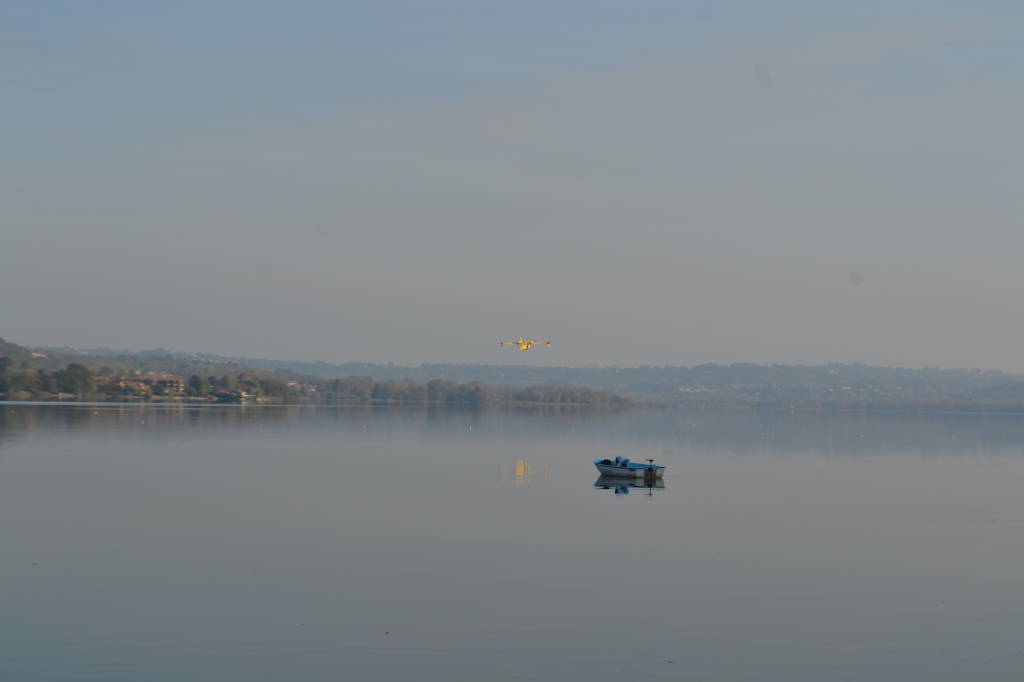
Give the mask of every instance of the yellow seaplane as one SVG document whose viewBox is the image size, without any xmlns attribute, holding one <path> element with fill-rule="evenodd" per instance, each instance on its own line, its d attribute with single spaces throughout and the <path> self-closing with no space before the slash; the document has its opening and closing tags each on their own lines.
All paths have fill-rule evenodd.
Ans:
<svg viewBox="0 0 1024 682">
<path fill-rule="evenodd" d="M 514 341 L 499 341 L 500 346 L 509 345 L 517 347 L 521 351 L 526 351 L 531 349 L 534 345 L 538 345 L 551 347 L 552 343 L 549 341 L 544 341 L 528 340 L 520 337 Z"/>
</svg>

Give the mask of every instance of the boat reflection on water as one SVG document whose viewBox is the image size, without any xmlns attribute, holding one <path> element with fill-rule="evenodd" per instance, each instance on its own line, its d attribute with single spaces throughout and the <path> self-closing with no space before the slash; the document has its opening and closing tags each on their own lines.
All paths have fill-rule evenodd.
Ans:
<svg viewBox="0 0 1024 682">
<path fill-rule="evenodd" d="M 594 488 L 609 490 L 613 490 L 616 496 L 621 496 L 628 495 L 631 489 L 641 489 L 645 491 L 648 496 L 652 496 L 656 490 L 663 490 L 665 486 L 663 479 L 657 479 L 649 483 L 645 483 L 643 479 L 633 479 L 600 475 L 594 484 Z"/>
</svg>

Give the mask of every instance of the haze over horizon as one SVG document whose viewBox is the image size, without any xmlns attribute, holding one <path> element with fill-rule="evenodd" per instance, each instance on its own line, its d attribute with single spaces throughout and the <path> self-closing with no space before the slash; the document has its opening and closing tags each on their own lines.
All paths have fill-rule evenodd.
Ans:
<svg viewBox="0 0 1024 682">
<path fill-rule="evenodd" d="M 36 345 L 28 344 L 26 348 L 44 351 L 67 351 L 86 354 L 109 353 L 128 355 L 138 355 L 154 353 L 165 353 L 175 356 L 179 355 L 206 358 L 223 358 L 243 362 L 322 363 L 330 365 L 360 364 L 403 367 L 413 367 L 439 365 L 498 367 L 569 369 L 640 369 L 645 367 L 686 368 L 698 367 L 707 364 L 723 367 L 741 365 L 798 367 L 824 367 L 834 365 L 858 365 L 897 370 L 962 370 L 984 372 L 1003 372 L 1010 375 L 1020 375 L 1024 373 L 985 367 L 954 367 L 875 365 L 854 361 L 847 363 L 833 362 L 811 363 L 798 363 L 753 362 L 742 360 L 712 363 L 668 364 L 640 363 L 634 364 L 597 363 L 579 364 L 537 361 L 537 356 L 527 357 L 517 353 L 511 360 L 474 362 L 440 362 L 428 360 L 414 362 L 374 361 L 355 359 L 328 361 L 321 358 L 303 359 L 284 356 L 259 356 L 209 352 L 201 350 L 159 347 L 141 348 L 129 348 L 106 346 L 85 347 L 77 346 L 40 344 Z"/>
<path fill-rule="evenodd" d="M 210 3 L 7 3 L 0 8 L 0 205 L 0 336 L 23 345 L 167 349 L 290 360 L 630 366 L 745 362 L 807 364 L 851 362 L 903 367 L 980 368 L 1024 372 L 1020 253 L 1024 250 L 1021 194 L 1024 51 L 1016 34 L 1024 9 L 1014 2 L 863 2 L 835 8 L 812 2 L 469 3 L 233 2 Z M 520 335 L 554 341 L 554 348 L 520 353 L 496 345 Z"/>
</svg>

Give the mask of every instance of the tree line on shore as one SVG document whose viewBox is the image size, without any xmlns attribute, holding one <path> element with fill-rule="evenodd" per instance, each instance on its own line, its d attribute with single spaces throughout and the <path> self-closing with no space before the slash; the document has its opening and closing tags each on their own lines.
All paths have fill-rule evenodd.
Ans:
<svg viewBox="0 0 1024 682">
<path fill-rule="evenodd" d="M 208 376 L 193 374 L 186 379 L 155 375 L 130 374 L 126 376 L 105 372 L 102 366 L 97 372 L 81 363 L 73 362 L 62 369 L 48 370 L 6 357 L 0 357 L 0 396 L 10 400 L 70 399 L 103 401 L 188 399 L 227 402 L 238 402 L 250 399 L 274 402 L 440 403 L 454 405 L 482 406 L 487 404 L 516 402 L 618 406 L 626 405 L 628 401 L 609 392 L 580 387 L 565 386 L 503 387 L 474 382 L 462 383 L 438 378 L 425 382 L 407 380 L 376 380 L 367 376 L 352 376 L 332 379 L 288 374 L 283 376 L 250 371 Z"/>
<path fill-rule="evenodd" d="M 0 360 L 0 393 L 10 398 L 16 397 L 35 398 L 39 396 L 67 394 L 79 395 L 94 392 L 95 386 L 91 370 L 79 363 L 71 363 L 65 368 L 51 371 L 25 366 L 16 369 L 14 360 L 4 355 Z"/>
</svg>

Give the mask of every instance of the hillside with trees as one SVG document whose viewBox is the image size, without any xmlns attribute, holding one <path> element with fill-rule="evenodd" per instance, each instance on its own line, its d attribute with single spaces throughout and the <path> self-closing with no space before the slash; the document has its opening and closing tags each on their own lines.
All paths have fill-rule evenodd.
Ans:
<svg viewBox="0 0 1024 682">
<path fill-rule="evenodd" d="M 133 371 L 152 374 L 165 373 L 186 377 L 220 378 L 227 376 L 252 383 L 254 377 L 312 387 L 321 399 L 403 401 L 439 399 L 438 381 L 460 386 L 459 390 L 444 389 L 444 400 L 469 401 L 475 385 L 487 386 L 489 400 L 517 400 L 542 402 L 577 401 L 598 404 L 609 403 L 611 394 L 642 402 L 656 402 L 674 405 L 912 409 L 971 409 L 1024 411 L 1024 376 L 991 370 L 881 367 L 861 364 L 795 365 L 739 363 L 727 365 L 612 367 L 556 367 L 519 365 L 425 364 L 416 366 L 364 363 L 295 362 L 154 350 L 135 353 L 105 349 L 35 348 L 44 354 L 52 372 L 76 362 L 87 366 L 102 376 L 121 376 Z M 291 395 L 275 383 L 260 387 L 262 395 Z M 369 395 L 361 383 L 373 382 Z"/>
<path fill-rule="evenodd" d="M 0 338 L 0 357 L 7 357 L 13 362 L 26 362 L 31 359 L 32 353 L 28 349 Z"/>
<path fill-rule="evenodd" d="M 65 400 L 120 401 L 179 400 L 227 402 L 255 401 L 285 403 L 371 403 L 392 404 L 425 403 L 477 406 L 499 403 L 534 403 L 620 407 L 630 402 L 609 392 L 580 387 L 549 385 L 533 387 L 490 386 L 480 382 L 459 382 L 438 378 L 427 381 L 376 379 L 370 376 L 318 377 L 285 370 L 271 371 L 251 368 L 236 362 L 209 362 L 194 358 L 168 357 L 158 354 L 100 356 L 62 352 L 33 352 L 11 343 L 3 342 L 7 355 L 0 355 L 0 398 L 11 400 Z M 49 369 L 69 359 L 67 366 Z"/>
</svg>

